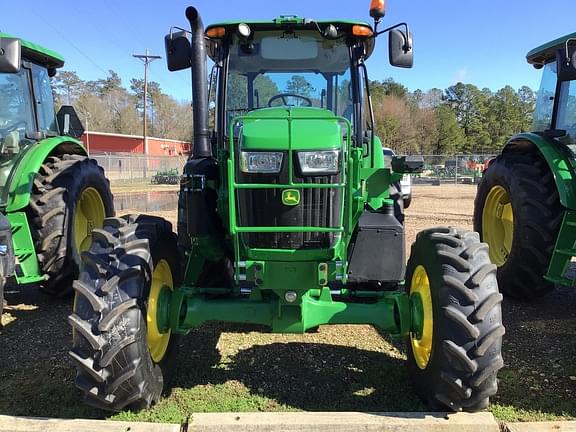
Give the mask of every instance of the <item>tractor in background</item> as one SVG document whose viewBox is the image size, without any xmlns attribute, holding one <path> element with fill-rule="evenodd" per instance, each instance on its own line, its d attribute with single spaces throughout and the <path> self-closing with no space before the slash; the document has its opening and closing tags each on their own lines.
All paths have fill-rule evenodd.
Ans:
<svg viewBox="0 0 576 432">
<path fill-rule="evenodd" d="M 185 12 L 191 29 L 173 28 L 165 39 L 168 67 L 170 71 L 192 69 L 194 143 L 192 153 L 183 169 L 179 199 L 177 236 L 168 222 L 158 217 L 139 215 L 105 219 L 104 228 L 93 230 L 91 248 L 84 253 L 80 275 L 75 282 L 74 313 L 68 318 L 74 332 L 70 354 L 77 366 L 76 384 L 89 405 L 112 411 L 147 408 L 158 401 L 173 375 L 179 336 L 209 321 L 260 324 L 280 333 L 304 333 L 325 324 L 369 324 L 406 341 L 409 371 L 417 393 L 433 410 L 483 410 L 497 390 L 497 372 L 503 365 L 501 354 L 503 328 L 495 265 L 490 263 L 487 245 L 480 242 L 478 234 L 444 226 L 420 232 L 405 267 L 404 225 L 395 213 L 389 187 L 407 173 L 420 172 L 423 161 L 394 156 L 387 167 L 380 139 L 376 137 L 366 62 L 373 52 L 378 34 L 389 33 L 389 59 L 392 66 L 412 67 L 412 39 L 406 23 L 377 30 L 384 13 L 384 1 L 373 0 L 371 9 L 374 25 L 348 20 L 324 21 L 289 15 L 266 21 L 234 21 L 204 26 L 197 8 L 188 7 Z M 214 63 L 209 90 L 206 58 L 208 54 Z"/>
<path fill-rule="evenodd" d="M 576 278 L 572 264 L 576 259 L 576 33 L 572 33 L 533 49 L 527 55 L 527 62 L 543 71 L 534 114 L 533 132 L 519 134 L 510 138 L 497 158 L 491 161 L 479 185 L 475 201 L 474 220 L 474 229 L 481 234 L 481 239 L 490 245 L 490 260 L 498 266 L 497 274 L 500 290 L 505 294 L 521 300 L 533 300 L 553 290 L 556 284 L 574 287 Z"/>
<path fill-rule="evenodd" d="M 65 62 L 58 53 L 41 46 L 0 32 L 0 282 L 0 305 L 4 305 L 3 296 L 5 283 L 38 284 L 43 291 L 55 295 L 63 295 L 72 291 L 72 279 L 78 276 L 81 253 L 91 247 L 92 229 L 102 227 L 105 218 L 114 215 L 114 211 L 111 191 L 103 170 L 94 160 L 89 158 L 86 149 L 76 138 L 83 133 L 83 128 L 73 108 L 65 105 L 56 115 L 50 79 Z"/>
</svg>

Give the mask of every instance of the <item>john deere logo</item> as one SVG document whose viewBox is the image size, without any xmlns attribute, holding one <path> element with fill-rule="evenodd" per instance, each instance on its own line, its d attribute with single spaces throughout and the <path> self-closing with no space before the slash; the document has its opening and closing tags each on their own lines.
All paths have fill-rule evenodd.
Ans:
<svg viewBox="0 0 576 432">
<path fill-rule="evenodd" d="M 300 202 L 300 193 L 298 190 L 292 189 L 287 189 L 282 192 L 282 201 L 284 205 L 290 206 L 294 206 L 299 204 Z"/>
</svg>

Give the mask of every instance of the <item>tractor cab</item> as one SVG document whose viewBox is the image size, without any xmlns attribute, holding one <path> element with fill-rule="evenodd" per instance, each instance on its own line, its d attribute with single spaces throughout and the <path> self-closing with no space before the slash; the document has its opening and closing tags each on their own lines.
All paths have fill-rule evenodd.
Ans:
<svg viewBox="0 0 576 432">
<path fill-rule="evenodd" d="M 0 191 L 0 204 L 5 204 L 7 200 L 7 185 L 10 181 L 13 169 L 32 145 L 43 139 L 60 135 L 50 81 L 50 77 L 54 76 L 57 68 L 63 67 L 64 61 L 60 54 L 32 43 L 0 32 Z"/>
<path fill-rule="evenodd" d="M 576 145 L 576 33 L 572 33 L 536 48 L 527 54 L 527 61 L 538 69 L 543 68 L 541 84 L 538 93 L 534 119 L 533 130 L 540 132 L 551 138 L 556 138 L 561 142 L 568 145 Z"/>
<path fill-rule="evenodd" d="M 367 131 L 373 129 L 367 73 L 364 63 L 374 51 L 376 37 L 374 30 L 368 23 L 348 21 L 317 21 L 296 16 L 281 16 L 268 22 L 232 22 L 209 25 L 206 29 L 207 52 L 213 62 L 212 85 L 222 99 L 213 101 L 217 111 L 215 129 L 226 135 L 233 119 L 261 110 L 263 115 L 272 116 L 289 111 L 309 116 L 328 115 L 343 118 L 350 122 L 354 133 L 352 140 L 362 141 Z M 412 62 L 411 42 L 408 35 L 393 29 L 391 35 L 397 42 L 393 65 L 410 67 Z"/>
</svg>

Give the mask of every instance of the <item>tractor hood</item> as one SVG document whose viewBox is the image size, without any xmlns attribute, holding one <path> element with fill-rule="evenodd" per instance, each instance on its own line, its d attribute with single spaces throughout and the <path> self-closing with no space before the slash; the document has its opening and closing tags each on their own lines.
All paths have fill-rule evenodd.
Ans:
<svg viewBox="0 0 576 432">
<path fill-rule="evenodd" d="M 251 112 L 244 117 L 241 140 L 242 150 L 314 150 L 337 149 L 342 147 L 343 128 L 339 119 L 331 111 L 319 108 L 299 107 L 277 107 L 256 110 Z"/>
</svg>

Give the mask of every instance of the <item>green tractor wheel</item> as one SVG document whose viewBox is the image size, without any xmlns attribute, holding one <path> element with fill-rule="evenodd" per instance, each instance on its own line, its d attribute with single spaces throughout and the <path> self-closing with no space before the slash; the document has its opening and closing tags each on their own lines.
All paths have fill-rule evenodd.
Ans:
<svg viewBox="0 0 576 432">
<path fill-rule="evenodd" d="M 407 341 L 408 367 L 417 393 L 432 409 L 476 411 L 486 408 L 489 398 L 497 392 L 496 373 L 503 365 L 501 346 L 504 330 L 501 317 L 501 306 L 502 296 L 498 291 L 495 273 L 496 267 L 490 263 L 486 244 L 479 242 L 478 234 L 449 228 L 435 228 L 421 232 L 413 245 L 407 269 L 407 289 L 410 295 L 415 323 Z"/>
<path fill-rule="evenodd" d="M 68 318 L 73 330 L 73 347 L 70 354 L 77 365 L 76 385 L 84 392 L 86 404 L 110 411 L 119 411 L 126 408 L 137 409 L 148 408 L 158 401 L 165 384 L 169 381 L 176 355 L 177 339 L 170 331 L 159 329 L 157 318 L 158 299 L 164 289 L 172 290 L 181 284 L 180 261 L 176 238 L 172 232 L 171 225 L 163 219 L 149 216 L 126 216 L 122 218 L 111 218 L 106 221 L 103 228 L 94 231 L 92 245 L 82 258 L 83 262 L 79 278 L 73 285 L 75 292 L 74 313 Z"/>
<path fill-rule="evenodd" d="M 505 294 L 521 300 L 531 300 L 547 293 L 554 288 L 553 284 L 543 279 L 547 271 L 562 220 L 563 210 L 560 202 L 553 175 L 544 159 L 537 153 L 521 153 L 505 152 L 499 156 L 488 166 L 479 185 L 475 201 L 474 220 L 474 229 L 481 234 L 481 240 L 489 244 L 491 261 L 498 266 L 497 275 L 500 290 Z"/>
<path fill-rule="evenodd" d="M 71 291 L 70 280 L 78 275 L 81 253 L 90 247 L 92 229 L 102 227 L 105 218 L 114 215 L 113 199 L 108 182 L 101 167 L 92 159 L 79 155 L 65 155 L 58 157 L 49 157 L 42 166 L 39 174 L 34 181 L 28 212 L 28 217 L 41 271 L 48 278 L 41 286 L 42 290 L 51 294 L 64 295 Z"/>
</svg>

